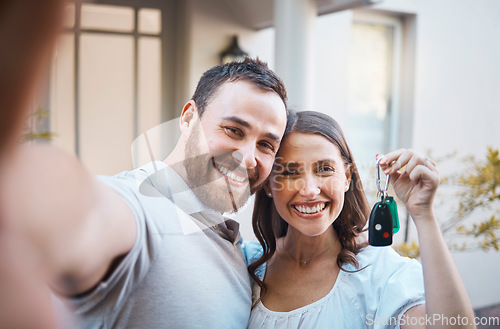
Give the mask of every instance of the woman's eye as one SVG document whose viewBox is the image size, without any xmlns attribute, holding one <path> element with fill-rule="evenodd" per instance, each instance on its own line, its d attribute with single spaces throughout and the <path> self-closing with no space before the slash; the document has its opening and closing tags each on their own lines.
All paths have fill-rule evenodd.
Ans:
<svg viewBox="0 0 500 329">
<path fill-rule="evenodd" d="M 299 175 L 299 171 L 295 170 L 284 170 L 280 175 L 289 177 Z"/>
<path fill-rule="evenodd" d="M 335 169 L 333 167 L 329 166 L 321 166 L 318 168 L 318 172 L 323 173 L 331 173 L 335 172 Z"/>
</svg>

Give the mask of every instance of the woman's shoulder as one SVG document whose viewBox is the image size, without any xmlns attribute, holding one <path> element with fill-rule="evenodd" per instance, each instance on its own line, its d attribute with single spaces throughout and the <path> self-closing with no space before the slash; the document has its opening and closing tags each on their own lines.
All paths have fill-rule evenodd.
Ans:
<svg viewBox="0 0 500 329">
<path fill-rule="evenodd" d="M 352 280 L 372 285 L 379 283 L 385 283 L 392 281 L 408 281 L 413 279 L 422 278 L 422 268 L 420 263 L 416 260 L 401 256 L 391 247 L 377 247 L 367 246 L 358 253 L 356 257 L 359 263 L 358 269 L 351 265 L 346 265 L 344 268 L 349 271 L 355 271 L 349 275 Z"/>
<path fill-rule="evenodd" d="M 397 266 L 404 264 L 413 263 L 418 263 L 418 261 L 399 255 L 391 246 L 381 247 L 375 247 L 369 245 L 361 250 L 357 256 L 358 261 L 367 265 L 375 263 L 385 262 L 384 267 L 388 265 L 392 265 Z"/>
<path fill-rule="evenodd" d="M 425 302 L 423 275 L 421 264 L 416 260 L 401 256 L 391 247 L 377 247 L 367 246 L 357 256 L 359 266 L 357 272 L 353 265 L 346 270 L 354 270 L 354 272 L 347 272 L 340 289 L 346 298 L 358 311 L 364 317 L 376 315 L 380 318 L 387 318 L 401 315 L 411 307 Z"/>
</svg>

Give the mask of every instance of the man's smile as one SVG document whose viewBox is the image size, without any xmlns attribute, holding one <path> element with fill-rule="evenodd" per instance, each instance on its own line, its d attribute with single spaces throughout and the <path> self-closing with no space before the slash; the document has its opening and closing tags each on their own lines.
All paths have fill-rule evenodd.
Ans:
<svg viewBox="0 0 500 329">
<path fill-rule="evenodd" d="M 237 183 L 241 184 L 248 180 L 247 177 L 242 175 L 242 173 L 236 170 L 233 171 L 228 168 L 222 164 L 214 163 L 214 166 L 219 173 L 225 177 Z"/>
</svg>

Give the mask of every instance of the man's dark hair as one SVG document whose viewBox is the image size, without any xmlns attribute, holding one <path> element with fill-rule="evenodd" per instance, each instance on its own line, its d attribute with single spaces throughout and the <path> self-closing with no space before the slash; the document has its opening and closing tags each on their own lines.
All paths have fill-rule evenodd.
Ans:
<svg viewBox="0 0 500 329">
<path fill-rule="evenodd" d="M 214 95 L 219 87 L 226 82 L 231 82 L 239 80 L 246 81 L 264 90 L 274 92 L 279 95 L 286 107 L 287 96 L 285 87 L 282 81 L 273 71 L 268 68 L 267 64 L 257 58 L 255 60 L 246 56 L 243 62 L 232 62 L 214 67 L 204 73 L 200 79 L 192 99 L 197 106 L 200 119 L 208 103 Z"/>
</svg>

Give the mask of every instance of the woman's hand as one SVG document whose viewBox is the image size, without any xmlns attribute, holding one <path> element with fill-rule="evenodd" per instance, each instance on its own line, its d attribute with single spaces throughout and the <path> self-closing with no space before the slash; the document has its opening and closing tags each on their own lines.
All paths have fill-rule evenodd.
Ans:
<svg viewBox="0 0 500 329">
<path fill-rule="evenodd" d="M 398 198 L 404 203 L 414 220 L 418 220 L 421 216 L 429 218 L 428 214 L 432 211 L 434 197 L 439 183 L 439 175 L 437 169 L 436 163 L 432 160 L 410 149 L 400 149 L 384 155 L 379 162 L 382 170 L 386 173 L 390 175 L 390 181 Z"/>
</svg>

